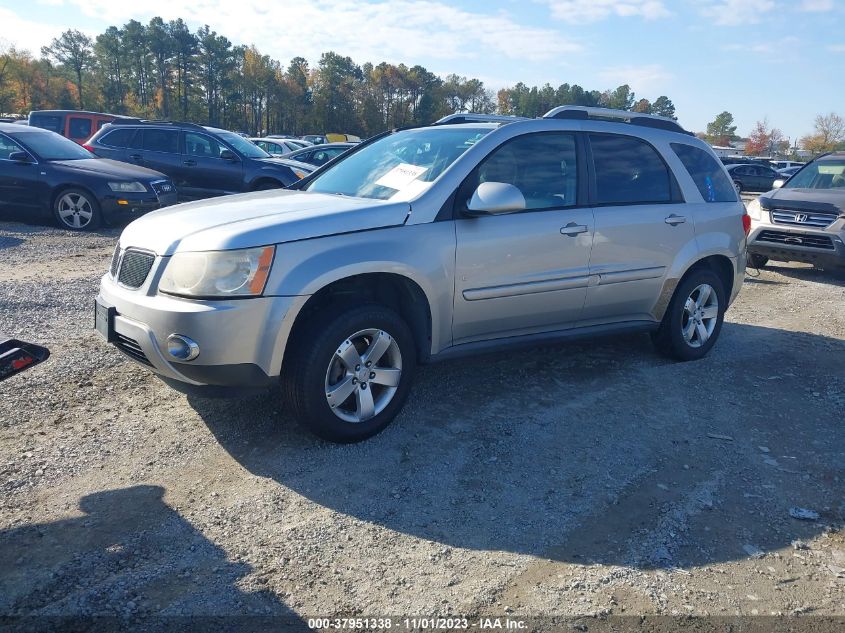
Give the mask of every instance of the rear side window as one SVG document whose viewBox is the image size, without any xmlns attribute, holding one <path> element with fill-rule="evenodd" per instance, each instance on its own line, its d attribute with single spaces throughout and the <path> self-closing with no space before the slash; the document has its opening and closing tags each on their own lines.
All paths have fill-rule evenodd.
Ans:
<svg viewBox="0 0 845 633">
<path fill-rule="evenodd" d="M 116 129 L 105 134 L 98 142 L 103 145 L 118 148 L 127 148 L 135 133 L 135 129 L 129 129 Z"/>
<path fill-rule="evenodd" d="M 178 154 L 178 131 L 174 130 L 152 129 L 143 129 L 143 149 L 148 151 Z"/>
<path fill-rule="evenodd" d="M 689 145 L 672 142 L 671 147 L 684 166 L 697 187 L 705 202 L 733 202 L 737 200 L 735 190 L 730 180 L 725 173 L 721 165 L 707 152 L 699 148 Z"/>
<path fill-rule="evenodd" d="M 590 139 L 596 176 L 597 204 L 659 203 L 672 201 L 671 176 L 665 164 L 654 148 L 647 143 L 637 138 L 617 135 L 591 135 Z"/>
<path fill-rule="evenodd" d="M 92 133 L 92 120 L 87 118 L 71 117 L 69 123 L 69 134 L 70 138 L 82 139 L 82 138 L 86 139 L 90 137 Z"/>
<path fill-rule="evenodd" d="M 55 132 L 60 134 L 64 134 L 64 120 L 62 116 L 58 115 L 35 115 L 30 117 L 30 125 Z"/>
</svg>

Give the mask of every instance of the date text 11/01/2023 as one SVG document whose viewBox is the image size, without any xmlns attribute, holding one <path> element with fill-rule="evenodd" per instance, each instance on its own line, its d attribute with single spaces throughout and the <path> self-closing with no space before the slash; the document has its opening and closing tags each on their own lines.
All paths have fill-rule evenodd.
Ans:
<svg viewBox="0 0 845 633">
<path fill-rule="evenodd" d="M 527 630 L 527 623 L 519 619 L 507 617 L 481 617 L 472 619 L 459 617 L 416 617 L 395 619 L 391 618 L 359 618 L 308 618 L 307 623 L 309 628 L 317 630 L 386 630 L 393 629 L 411 631 L 427 630 L 438 631 L 478 629 L 479 630 Z"/>
</svg>

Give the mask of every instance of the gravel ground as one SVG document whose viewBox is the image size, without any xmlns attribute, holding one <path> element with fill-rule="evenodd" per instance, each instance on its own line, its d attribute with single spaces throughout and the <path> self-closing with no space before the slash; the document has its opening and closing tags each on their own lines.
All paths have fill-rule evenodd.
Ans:
<svg viewBox="0 0 845 633">
<path fill-rule="evenodd" d="M 776 265 L 747 280 L 713 352 L 703 361 L 678 365 L 656 355 L 643 335 L 490 356 L 421 368 L 407 408 L 386 432 L 358 446 L 334 446 L 311 437 L 288 418 L 276 394 L 238 400 L 203 400 L 180 395 L 103 343 L 92 330 L 92 304 L 100 275 L 106 270 L 118 230 L 87 235 L 0 221 L 0 331 L 50 346 L 49 361 L 0 385 L 0 615 L 287 615 L 293 617 L 376 615 L 724 615 L 813 614 L 845 617 L 845 457 L 843 366 L 845 351 L 845 283 L 800 265 Z"/>
</svg>

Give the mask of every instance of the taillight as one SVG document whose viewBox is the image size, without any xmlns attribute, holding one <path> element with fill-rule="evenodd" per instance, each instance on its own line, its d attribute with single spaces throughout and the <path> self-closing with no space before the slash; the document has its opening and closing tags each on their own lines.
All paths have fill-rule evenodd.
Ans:
<svg viewBox="0 0 845 633">
<path fill-rule="evenodd" d="M 746 211 L 742 217 L 742 221 L 744 232 L 746 236 L 750 233 L 751 227 L 751 218 Z"/>
<path fill-rule="evenodd" d="M 93 146 L 86 144 L 82 144 L 82 147 L 90 152 L 94 153 L 94 149 Z"/>
</svg>

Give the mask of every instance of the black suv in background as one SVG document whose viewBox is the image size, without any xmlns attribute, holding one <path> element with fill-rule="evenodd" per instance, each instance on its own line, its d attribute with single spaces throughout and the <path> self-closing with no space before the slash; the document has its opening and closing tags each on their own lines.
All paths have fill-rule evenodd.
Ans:
<svg viewBox="0 0 845 633">
<path fill-rule="evenodd" d="M 174 181 L 180 199 L 196 199 L 227 194 L 289 186 L 312 171 L 312 166 L 272 157 L 266 152 L 238 134 L 219 129 L 187 123 L 145 121 L 138 119 L 120 119 L 102 128 L 84 146 L 96 155 L 139 165 L 164 173 Z"/>
</svg>

